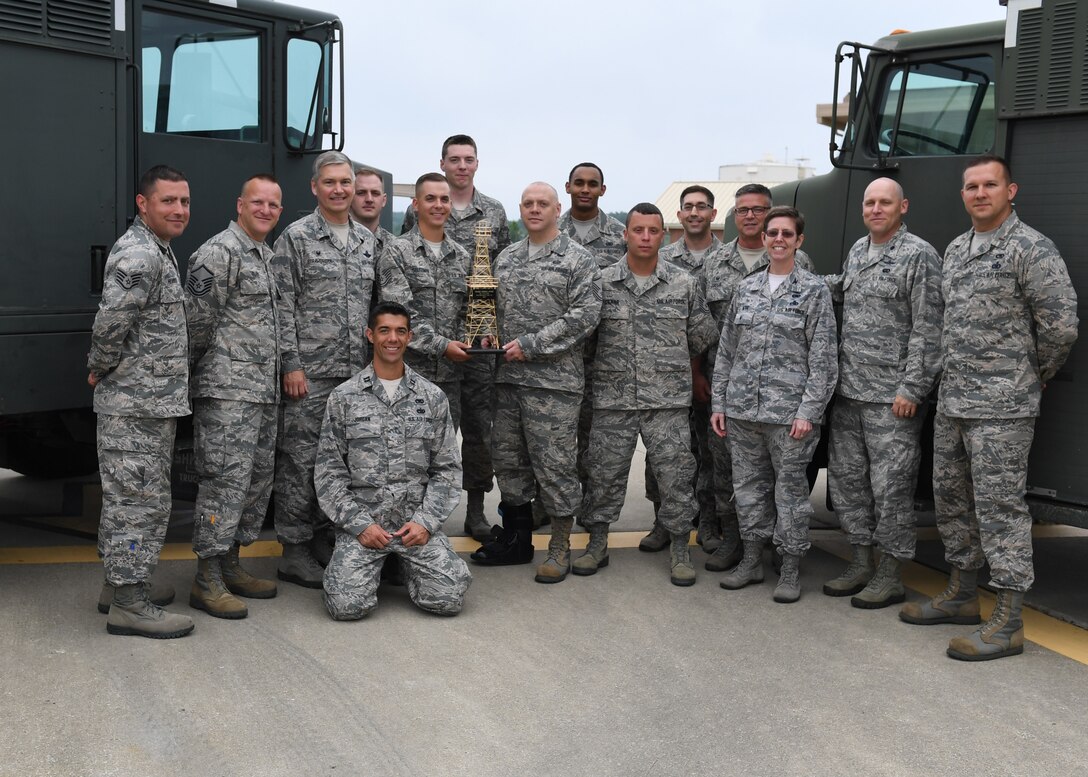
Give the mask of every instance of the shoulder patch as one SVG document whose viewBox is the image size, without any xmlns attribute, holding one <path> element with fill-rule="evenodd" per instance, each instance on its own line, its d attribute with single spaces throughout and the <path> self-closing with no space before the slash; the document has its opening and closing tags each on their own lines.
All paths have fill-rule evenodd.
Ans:
<svg viewBox="0 0 1088 777">
<path fill-rule="evenodd" d="M 138 271 L 129 273 L 118 267 L 115 272 L 115 279 L 120 286 L 126 290 L 130 290 L 134 288 L 141 282 L 143 273 Z"/>
<path fill-rule="evenodd" d="M 186 289 L 191 296 L 202 297 L 208 294 L 211 289 L 215 276 L 206 266 L 202 264 L 189 273 L 186 285 Z"/>
</svg>

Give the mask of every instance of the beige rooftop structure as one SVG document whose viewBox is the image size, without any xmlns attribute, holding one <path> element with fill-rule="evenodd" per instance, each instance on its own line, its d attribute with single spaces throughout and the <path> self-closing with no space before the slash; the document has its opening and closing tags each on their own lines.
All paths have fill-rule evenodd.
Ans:
<svg viewBox="0 0 1088 777">
<path fill-rule="evenodd" d="M 747 184 L 758 183 L 769 187 L 813 176 L 814 168 L 803 165 L 808 159 L 799 159 L 791 163 L 777 162 L 772 156 L 765 156 L 761 161 L 752 163 L 719 166 L 719 180 L 705 181 L 678 181 L 671 184 L 654 202 L 664 215 L 665 226 L 670 235 L 670 240 L 676 240 L 682 233 L 682 227 L 676 215 L 679 208 L 680 193 L 690 185 L 701 185 L 713 192 L 718 213 L 712 224 L 712 229 L 716 235 L 720 236 L 730 212 L 736 190 Z"/>
</svg>

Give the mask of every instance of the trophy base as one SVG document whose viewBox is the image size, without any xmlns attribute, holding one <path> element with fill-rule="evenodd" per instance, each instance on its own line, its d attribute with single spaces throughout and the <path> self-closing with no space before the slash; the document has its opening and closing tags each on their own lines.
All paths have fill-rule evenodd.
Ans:
<svg viewBox="0 0 1088 777">
<path fill-rule="evenodd" d="M 465 349 L 465 352 L 471 355 L 497 355 L 506 353 L 505 349 L 499 348 L 487 348 L 474 346 Z"/>
</svg>

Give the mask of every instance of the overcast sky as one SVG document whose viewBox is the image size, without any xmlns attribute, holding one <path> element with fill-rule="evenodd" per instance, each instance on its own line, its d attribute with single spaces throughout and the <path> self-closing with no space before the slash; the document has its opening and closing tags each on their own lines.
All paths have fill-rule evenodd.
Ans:
<svg viewBox="0 0 1088 777">
<path fill-rule="evenodd" d="M 673 180 L 715 180 L 720 164 L 747 163 L 771 154 L 778 162 L 807 158 L 819 173 L 828 170 L 829 130 L 816 123 L 815 105 L 832 101 L 835 48 L 843 40 L 871 43 L 895 29 L 920 30 L 1006 18 L 998 0 L 912 0 L 908 2 L 783 0 L 777 2 L 569 0 L 522 4 L 489 0 L 369 2 L 357 0 L 296 0 L 292 3 L 337 13 L 344 23 L 347 77 L 346 150 L 353 158 L 390 170 L 398 183 L 412 182 L 422 173 L 437 169 L 442 140 L 452 133 L 473 135 L 479 147 L 478 189 L 502 201 L 513 219 L 523 186 L 539 178 L 561 188 L 572 165 L 587 159 L 602 166 L 608 191 L 600 203 L 605 210 L 625 210 L 640 200 L 654 201 Z"/>
</svg>

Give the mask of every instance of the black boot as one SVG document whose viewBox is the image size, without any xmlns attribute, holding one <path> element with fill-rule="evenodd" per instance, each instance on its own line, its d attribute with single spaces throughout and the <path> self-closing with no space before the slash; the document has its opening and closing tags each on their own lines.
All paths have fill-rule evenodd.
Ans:
<svg viewBox="0 0 1088 777">
<path fill-rule="evenodd" d="M 504 565 L 527 564 L 533 560 L 534 552 L 532 541 L 532 511 L 530 502 L 519 506 L 500 501 L 499 512 L 502 517 L 502 530 L 498 538 L 485 544 L 469 556 L 472 561 L 481 565 L 494 566 Z"/>
</svg>

